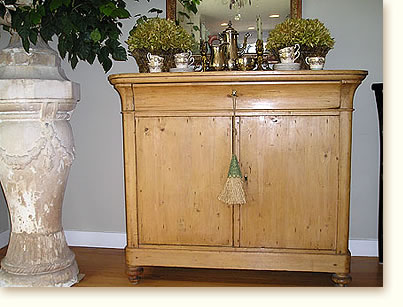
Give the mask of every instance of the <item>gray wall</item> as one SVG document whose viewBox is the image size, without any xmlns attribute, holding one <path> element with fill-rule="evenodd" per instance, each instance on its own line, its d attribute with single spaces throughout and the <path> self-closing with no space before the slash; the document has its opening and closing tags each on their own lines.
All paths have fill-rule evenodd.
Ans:
<svg viewBox="0 0 403 307">
<path fill-rule="evenodd" d="M 120 108 L 118 95 L 108 82 L 107 77 L 110 73 L 131 72 L 138 72 L 134 59 L 130 58 L 126 63 L 114 63 L 112 71 L 105 75 L 100 65 L 89 65 L 81 62 L 73 72 L 66 62 L 63 66 L 69 78 L 81 84 L 81 100 L 71 121 L 75 137 L 77 156 L 71 171 L 66 193 L 63 214 L 63 223 L 65 230 L 95 231 L 104 232 L 125 232 L 123 165 Z M 330 52 L 327 58 L 326 69 L 362 69 L 369 70 L 369 75 L 357 91 L 355 103 L 356 110 L 354 115 L 353 136 L 351 219 L 351 238 L 368 239 L 377 239 L 377 221 L 378 141 L 378 129 L 374 97 L 370 87 L 372 82 L 382 82 L 382 0 L 303 0 L 303 18 L 318 18 L 324 22 L 336 40 L 335 49 Z M 153 0 L 149 3 L 143 0 L 140 4 L 133 1 L 127 1 L 132 13 L 145 12 L 151 7 L 165 8 L 165 0 Z M 128 21 L 124 23 L 122 40 L 126 40 L 134 21 Z M 0 214 L 3 215 L 4 205 L 0 196 Z M 0 230 L 4 222 L 0 217 Z M 0 47 L 5 45 L 3 36 Z"/>
<path fill-rule="evenodd" d="M 0 234 L 5 231 L 9 230 L 9 217 L 7 208 L 5 202 L 4 196 L 0 187 Z"/>
<path fill-rule="evenodd" d="M 361 69 L 368 70 L 369 74 L 357 91 L 355 97 L 355 111 L 353 117 L 352 173 L 351 186 L 351 204 L 350 237 L 358 239 L 377 238 L 378 185 L 379 145 L 377 114 L 374 95 L 371 86 L 372 82 L 383 82 L 383 69 L 382 65 L 383 59 L 383 35 L 382 0 L 340 0 L 336 1 L 330 0 L 303 0 L 303 18 L 317 18 L 325 23 L 336 41 L 335 48 L 328 53 L 326 67 L 328 69 Z"/>
</svg>

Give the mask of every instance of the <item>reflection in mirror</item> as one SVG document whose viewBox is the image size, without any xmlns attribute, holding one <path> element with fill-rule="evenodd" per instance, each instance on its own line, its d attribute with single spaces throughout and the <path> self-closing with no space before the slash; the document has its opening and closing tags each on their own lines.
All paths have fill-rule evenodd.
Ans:
<svg viewBox="0 0 403 307">
<path fill-rule="evenodd" d="M 186 10 L 178 0 L 176 0 L 176 19 L 186 30 L 192 34 L 197 42 L 201 39 L 207 41 L 212 36 L 220 33 L 227 28 L 229 21 L 232 21 L 232 26 L 239 34 L 240 41 L 248 31 L 252 35 L 248 38 L 247 53 L 255 53 L 255 48 L 256 40 L 260 38 L 266 41 L 269 33 L 276 25 L 289 17 L 291 13 L 290 0 L 204 0 L 197 6 L 198 10 L 196 15 Z M 197 53 L 199 50 L 193 50 Z"/>
</svg>

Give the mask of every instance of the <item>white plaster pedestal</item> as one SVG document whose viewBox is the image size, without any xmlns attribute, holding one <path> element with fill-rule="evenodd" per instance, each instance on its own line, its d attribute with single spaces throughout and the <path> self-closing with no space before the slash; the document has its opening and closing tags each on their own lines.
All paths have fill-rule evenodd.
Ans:
<svg viewBox="0 0 403 307">
<path fill-rule="evenodd" d="M 44 43 L 40 41 L 28 54 L 22 49 L 19 37 L 14 34 L 8 47 L 0 52 L 0 179 L 11 216 L 11 233 L 7 253 L 1 262 L 0 279 L 0 286 L 44 287 L 49 286 L 70 286 L 78 282 L 78 269 L 74 254 L 67 246 L 62 226 L 62 206 L 67 179 L 74 156 L 74 145 L 72 131 L 69 121 L 71 115 L 79 99 L 79 84 L 68 81 L 60 67 L 60 57 Z"/>
</svg>

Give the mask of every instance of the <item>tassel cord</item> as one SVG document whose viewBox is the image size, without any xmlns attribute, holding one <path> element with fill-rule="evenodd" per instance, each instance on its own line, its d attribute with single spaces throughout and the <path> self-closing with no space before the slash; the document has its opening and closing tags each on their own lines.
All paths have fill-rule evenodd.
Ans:
<svg viewBox="0 0 403 307">
<path fill-rule="evenodd" d="M 236 106 L 237 100 L 236 102 L 237 96 L 237 91 L 233 89 L 232 94 L 233 109 L 232 124 L 232 155 L 234 155 L 236 151 L 236 141 L 235 143 L 236 137 Z"/>
</svg>

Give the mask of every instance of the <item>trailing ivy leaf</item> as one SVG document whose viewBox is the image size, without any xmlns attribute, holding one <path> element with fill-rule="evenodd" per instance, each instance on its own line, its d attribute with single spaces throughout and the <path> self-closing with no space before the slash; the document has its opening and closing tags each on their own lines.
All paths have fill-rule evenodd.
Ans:
<svg viewBox="0 0 403 307">
<path fill-rule="evenodd" d="M 108 58 L 104 58 L 101 63 L 102 66 L 105 72 L 107 72 L 111 69 L 112 65 L 112 61 Z"/>
<path fill-rule="evenodd" d="M 75 69 L 78 63 L 78 59 L 76 55 L 73 55 L 70 61 L 72 68 Z"/>
<path fill-rule="evenodd" d="M 160 9 L 156 8 L 152 8 L 147 12 L 150 13 L 156 13 L 157 15 L 158 18 L 158 15 L 162 13 L 163 11 Z"/>
<path fill-rule="evenodd" d="M 30 45 L 29 40 L 26 38 L 21 38 L 22 40 L 23 47 L 26 52 L 29 53 L 29 49 Z"/>
<path fill-rule="evenodd" d="M 113 59 L 119 61 L 123 61 L 127 60 L 127 56 L 125 48 L 124 48 L 120 46 L 115 49 L 114 50 L 112 54 Z"/>
<path fill-rule="evenodd" d="M 116 18 L 125 19 L 130 17 L 130 14 L 126 9 L 122 8 L 118 8 L 114 10 L 113 11 L 110 15 L 112 18 Z"/>
<path fill-rule="evenodd" d="M 183 5 L 186 9 L 194 13 L 195 15 L 198 12 L 197 5 L 201 3 L 200 2 L 199 0 L 179 0 Z"/>
<path fill-rule="evenodd" d="M 114 11 L 116 8 L 116 6 L 112 3 L 110 2 L 106 4 L 99 7 L 100 12 L 107 16 L 111 16 L 111 15 Z"/>
<path fill-rule="evenodd" d="M 102 60 L 108 57 L 109 57 L 109 51 L 107 46 L 105 46 L 101 48 L 99 52 L 99 56 L 100 55 Z"/>
<path fill-rule="evenodd" d="M 38 6 L 37 11 L 42 17 L 45 16 L 46 12 L 45 7 L 41 5 L 42 6 Z"/>
<path fill-rule="evenodd" d="M 92 31 L 90 36 L 91 38 L 94 42 L 98 42 L 101 38 L 101 33 L 100 33 L 98 28 L 96 28 L 96 29 Z"/>
<path fill-rule="evenodd" d="M 182 11 L 178 11 L 179 15 L 184 16 L 189 19 L 190 19 L 190 16 L 186 13 Z"/>
<path fill-rule="evenodd" d="M 77 56 L 78 54 L 79 59 L 84 61 L 87 60 L 90 50 L 90 47 L 87 45 L 83 45 L 82 47 L 78 49 Z"/>
<path fill-rule="evenodd" d="M 63 0 L 52 0 L 50 3 L 50 11 L 54 11 L 58 8 L 63 4 Z"/>
<path fill-rule="evenodd" d="M 118 40 L 116 39 L 108 39 L 105 43 L 105 45 L 111 49 L 113 49 L 118 48 L 120 44 Z"/>
<path fill-rule="evenodd" d="M 35 11 L 30 11 L 28 15 L 30 20 L 30 23 L 34 25 L 38 25 L 41 21 L 42 16 L 41 15 L 39 12 Z"/>
<path fill-rule="evenodd" d="M 90 53 L 87 58 L 87 60 L 89 64 L 93 64 L 94 61 L 96 57 L 96 54 L 94 52 L 90 52 Z"/>
<path fill-rule="evenodd" d="M 36 29 L 32 30 L 34 31 L 30 31 L 29 35 L 29 39 L 31 43 L 32 42 L 35 46 L 36 45 L 38 36 L 38 33 Z"/>
<path fill-rule="evenodd" d="M 59 52 L 59 53 L 62 59 L 64 59 L 65 58 L 67 49 L 66 48 L 66 44 L 65 37 L 59 37 L 58 46 L 57 45 Z"/>
<path fill-rule="evenodd" d="M 73 30 L 73 25 L 69 17 L 67 16 L 63 16 L 61 19 L 61 23 L 62 27 L 61 28 L 61 32 L 65 34 L 70 34 Z"/>
<path fill-rule="evenodd" d="M 46 42 L 51 40 L 54 33 L 50 28 L 46 27 L 41 27 L 40 32 L 40 34 L 44 41 Z M 59 44 L 60 42 L 60 36 L 59 38 Z M 64 56 L 63 57 L 64 59 Z"/>
</svg>

